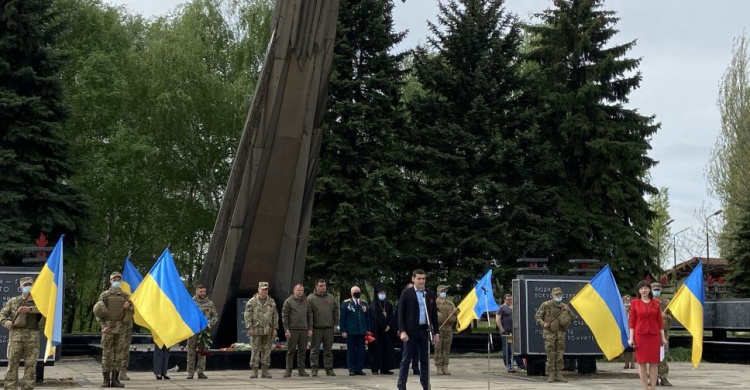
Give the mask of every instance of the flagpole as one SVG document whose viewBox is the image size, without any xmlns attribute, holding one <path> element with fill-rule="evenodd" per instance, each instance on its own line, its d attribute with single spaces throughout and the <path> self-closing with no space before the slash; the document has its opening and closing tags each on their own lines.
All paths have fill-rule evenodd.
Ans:
<svg viewBox="0 0 750 390">
<path fill-rule="evenodd" d="M 487 349 L 487 355 L 488 369 L 487 378 L 488 390 L 490 389 L 491 364 L 490 356 L 491 352 L 492 344 L 492 337 L 490 327 L 490 318 L 488 308 L 489 308 L 487 298 L 487 289 L 483 286 L 480 288 L 483 290 L 484 296 L 485 309 L 487 317 L 488 322 L 487 331 L 488 338 Z"/>
</svg>

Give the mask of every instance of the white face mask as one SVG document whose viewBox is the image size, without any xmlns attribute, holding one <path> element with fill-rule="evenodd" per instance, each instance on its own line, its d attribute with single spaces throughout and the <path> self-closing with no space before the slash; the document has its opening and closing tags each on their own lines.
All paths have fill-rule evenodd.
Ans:
<svg viewBox="0 0 750 390">
<path fill-rule="evenodd" d="M 659 297 L 661 293 L 661 291 L 659 290 L 653 290 L 652 293 L 653 291 L 653 296 L 655 297 Z"/>
<path fill-rule="evenodd" d="M 111 286 L 116 289 L 119 289 L 121 286 L 121 282 L 119 281 L 115 281 L 111 283 Z"/>
<path fill-rule="evenodd" d="M 446 298 L 447 295 L 446 292 L 440 292 L 440 297 L 442 298 Z"/>
<path fill-rule="evenodd" d="M 384 301 L 386 298 L 386 294 L 384 293 L 379 293 L 378 295 L 378 299 L 382 301 Z"/>
<path fill-rule="evenodd" d="M 26 294 L 30 293 L 32 286 L 23 286 L 22 288 L 22 292 Z"/>
<path fill-rule="evenodd" d="M 555 301 L 559 303 L 560 302 L 561 302 L 563 298 L 561 297 L 553 297 Z"/>
</svg>

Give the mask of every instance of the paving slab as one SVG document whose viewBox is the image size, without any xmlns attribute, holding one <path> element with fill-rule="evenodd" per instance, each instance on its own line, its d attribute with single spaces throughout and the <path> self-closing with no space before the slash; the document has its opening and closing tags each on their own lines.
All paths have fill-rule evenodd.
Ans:
<svg viewBox="0 0 750 390">
<path fill-rule="evenodd" d="M 532 389 L 599 389 L 608 390 L 641 389 L 636 370 L 624 370 L 621 363 L 599 363 L 595 374 L 581 375 L 574 373 L 565 373 L 568 383 L 546 383 L 546 377 L 528 377 L 523 373 L 508 373 L 503 369 L 501 359 L 494 358 L 490 360 L 491 372 L 487 368 L 487 358 L 452 357 L 450 366 L 452 376 L 437 376 L 433 366 L 431 373 L 431 386 L 433 390 Z M 128 372 L 131 380 L 125 381 L 126 389 L 222 389 L 321 390 L 325 389 L 336 390 L 350 389 L 371 390 L 396 389 L 396 376 L 369 375 L 350 377 L 345 369 L 335 369 L 337 376 L 329 377 L 320 372 L 323 376 L 304 378 L 296 376 L 296 370 L 291 378 L 282 378 L 284 370 L 272 369 L 273 379 L 249 379 L 250 369 L 206 372 L 209 378 L 205 380 L 187 380 L 185 371 L 169 372 L 171 380 L 157 380 L 150 372 Z M 750 389 L 750 365 L 703 363 L 695 370 L 690 363 L 671 363 L 669 377 L 676 389 L 701 390 L 706 389 Z M 102 380 L 99 364 L 91 357 L 64 358 L 54 366 L 45 368 L 46 387 L 63 386 L 70 388 L 98 388 Z M 408 389 L 421 389 L 418 376 L 409 375 Z"/>
</svg>

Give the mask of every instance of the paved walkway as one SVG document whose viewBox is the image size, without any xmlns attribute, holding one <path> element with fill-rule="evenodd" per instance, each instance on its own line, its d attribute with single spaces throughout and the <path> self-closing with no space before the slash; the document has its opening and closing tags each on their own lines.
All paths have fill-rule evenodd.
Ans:
<svg viewBox="0 0 750 390">
<path fill-rule="evenodd" d="M 487 376 L 487 359 L 462 357 L 451 359 L 452 376 L 437 376 L 432 366 L 432 390 L 479 390 L 488 389 L 582 389 L 641 389 L 636 370 L 623 370 L 620 363 L 599 363 L 597 374 L 587 375 L 567 373 L 568 383 L 547 384 L 543 377 L 529 377 L 522 373 L 510 374 L 501 370 L 501 360 L 493 358 L 491 362 L 492 372 Z M 379 376 L 349 377 L 345 369 L 336 369 L 337 377 L 299 378 L 294 371 L 292 378 L 282 378 L 283 370 L 271 370 L 274 379 L 249 379 L 250 370 L 219 371 L 207 372 L 208 380 L 187 380 L 185 371 L 169 373 L 173 380 L 157 380 L 148 372 L 130 372 L 131 381 L 124 381 L 127 389 L 269 389 L 283 390 L 302 389 L 323 390 L 356 389 L 367 390 L 396 389 L 396 376 Z M 750 389 L 750 366 L 706 363 L 695 369 L 688 363 L 672 363 L 670 367 L 670 378 L 676 389 Z M 71 387 L 98 388 L 102 379 L 99 365 L 92 357 L 66 358 L 53 367 L 47 367 L 45 371 L 45 387 L 66 384 Z M 408 389 L 420 389 L 418 377 L 410 374 Z"/>
</svg>

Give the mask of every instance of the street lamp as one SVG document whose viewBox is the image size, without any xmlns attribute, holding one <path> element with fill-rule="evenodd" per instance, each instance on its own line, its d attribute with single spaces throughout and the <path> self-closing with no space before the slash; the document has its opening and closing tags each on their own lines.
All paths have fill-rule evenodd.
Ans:
<svg viewBox="0 0 750 390">
<path fill-rule="evenodd" d="M 660 232 L 661 234 L 661 229 L 658 230 L 660 231 L 656 233 L 660 235 L 657 238 L 657 263 L 660 268 L 661 266 L 661 256 L 662 254 L 660 248 L 661 241 L 661 237 Z M 669 225 L 674 222 L 674 219 L 670 219 L 664 223 L 661 227 L 661 228 L 665 228 Z"/>
<path fill-rule="evenodd" d="M 707 253 L 706 272 L 708 272 L 708 269 L 710 265 L 710 254 L 709 250 L 710 246 L 709 239 L 709 225 L 708 225 L 710 217 L 716 216 L 722 213 L 724 209 L 720 209 L 715 212 L 707 217 L 706 220 L 706 226 L 705 224 L 706 231 Z"/>
<path fill-rule="evenodd" d="M 677 272 L 676 268 L 677 264 L 676 243 L 676 237 L 680 234 L 685 232 L 691 229 L 691 227 L 687 227 L 678 232 L 673 235 L 673 242 L 674 258 L 673 279 L 672 284 L 675 288 L 676 286 L 676 272 Z"/>
</svg>

